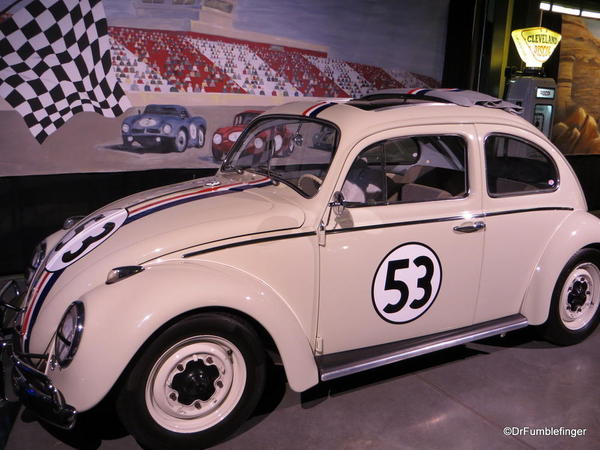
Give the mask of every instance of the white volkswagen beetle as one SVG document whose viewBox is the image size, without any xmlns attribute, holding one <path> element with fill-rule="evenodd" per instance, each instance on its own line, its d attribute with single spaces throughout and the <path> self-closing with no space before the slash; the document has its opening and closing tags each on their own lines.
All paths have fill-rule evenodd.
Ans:
<svg viewBox="0 0 600 450">
<path fill-rule="evenodd" d="M 216 443 L 237 428 L 252 413 L 264 389 L 267 354 L 279 355 L 291 389 L 301 392 L 323 381 L 530 325 L 538 325 L 547 339 L 560 345 L 579 342 L 593 331 L 599 320 L 600 282 L 600 220 L 588 212 L 579 183 L 564 157 L 539 131 L 512 112 L 519 107 L 477 93 L 453 90 L 386 91 L 344 103 L 290 103 L 257 117 L 244 132 L 215 176 L 155 189 L 114 202 L 45 240 L 38 250 L 38 266 L 25 295 L 12 302 L 20 310 L 4 324 L 15 326 L 15 335 L 3 342 L 5 370 L 22 402 L 46 420 L 69 429 L 79 413 L 95 407 L 112 389 L 117 392 L 116 409 L 129 432 L 146 448 L 198 448 Z M 293 153 L 275 156 L 274 131 L 285 129 L 291 137 Z M 315 135 L 330 134 L 332 145 L 314 147 Z"/>
</svg>

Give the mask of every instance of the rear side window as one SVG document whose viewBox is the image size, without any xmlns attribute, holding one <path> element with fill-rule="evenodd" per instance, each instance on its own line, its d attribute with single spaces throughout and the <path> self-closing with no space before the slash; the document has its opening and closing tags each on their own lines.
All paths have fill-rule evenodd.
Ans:
<svg viewBox="0 0 600 450">
<path fill-rule="evenodd" d="M 491 135 L 486 138 L 485 145 L 486 173 L 488 192 L 490 196 L 522 195 L 548 192 L 556 190 L 558 186 L 558 172 L 554 163 L 548 155 L 538 147 L 519 138 L 503 135 Z"/>
</svg>

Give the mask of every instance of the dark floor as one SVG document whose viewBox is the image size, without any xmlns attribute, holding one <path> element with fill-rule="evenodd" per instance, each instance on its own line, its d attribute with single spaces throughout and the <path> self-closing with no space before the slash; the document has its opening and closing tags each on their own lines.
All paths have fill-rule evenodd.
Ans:
<svg viewBox="0 0 600 450">
<path fill-rule="evenodd" d="M 490 339 L 330 382 L 301 395 L 283 387 L 271 389 L 257 413 L 236 436 L 216 447 L 222 449 L 481 449 L 527 448 L 544 449 L 600 449 L 600 329 L 583 343 L 572 347 L 558 347 L 536 340 L 530 328 L 499 338 Z M 89 449 L 139 449 L 138 444 L 115 425 L 108 425 L 93 417 L 86 417 L 76 435 L 60 435 L 20 411 L 10 434 L 6 448 L 12 450 L 84 448 Z M 504 436 L 504 427 L 556 428 L 585 429 L 585 436 Z M 280 370 L 273 370 L 270 386 L 276 386 L 282 375 Z"/>
</svg>

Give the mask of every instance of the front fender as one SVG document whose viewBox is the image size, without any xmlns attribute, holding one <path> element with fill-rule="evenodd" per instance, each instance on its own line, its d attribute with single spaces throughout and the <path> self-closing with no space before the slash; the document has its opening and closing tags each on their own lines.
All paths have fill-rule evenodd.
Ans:
<svg viewBox="0 0 600 450">
<path fill-rule="evenodd" d="M 569 259 L 579 250 L 588 246 L 600 243 L 600 219 L 583 210 L 578 210 L 569 215 L 555 232 L 551 239 L 535 269 L 521 308 L 521 313 L 527 318 L 529 323 L 533 325 L 539 325 L 544 323 L 548 317 L 553 290 L 560 273 Z"/>
<path fill-rule="evenodd" d="M 66 401 L 80 411 L 84 411 L 96 405 L 109 391 L 141 346 L 164 324 L 186 312 L 206 307 L 225 307 L 245 313 L 260 323 L 272 337 L 281 356 L 290 387 L 297 391 L 303 391 L 318 383 L 318 372 L 310 343 L 294 313 L 282 298 L 272 291 L 269 286 L 246 273 L 232 267 L 210 262 L 179 261 L 163 263 L 148 267 L 143 272 L 111 285 L 101 285 L 81 297 L 85 307 L 85 319 L 83 335 L 75 358 L 67 368 L 50 371 L 49 375 L 56 387 L 64 394 Z"/>
</svg>

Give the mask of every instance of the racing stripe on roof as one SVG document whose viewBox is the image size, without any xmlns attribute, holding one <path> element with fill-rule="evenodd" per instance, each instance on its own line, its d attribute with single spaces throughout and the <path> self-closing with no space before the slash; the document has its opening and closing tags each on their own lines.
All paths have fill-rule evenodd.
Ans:
<svg viewBox="0 0 600 450">
<path fill-rule="evenodd" d="M 303 110 L 302 115 L 309 117 L 315 117 L 321 112 L 325 109 L 336 104 L 336 102 L 330 102 L 322 101 L 308 108 L 304 111 Z"/>
</svg>

